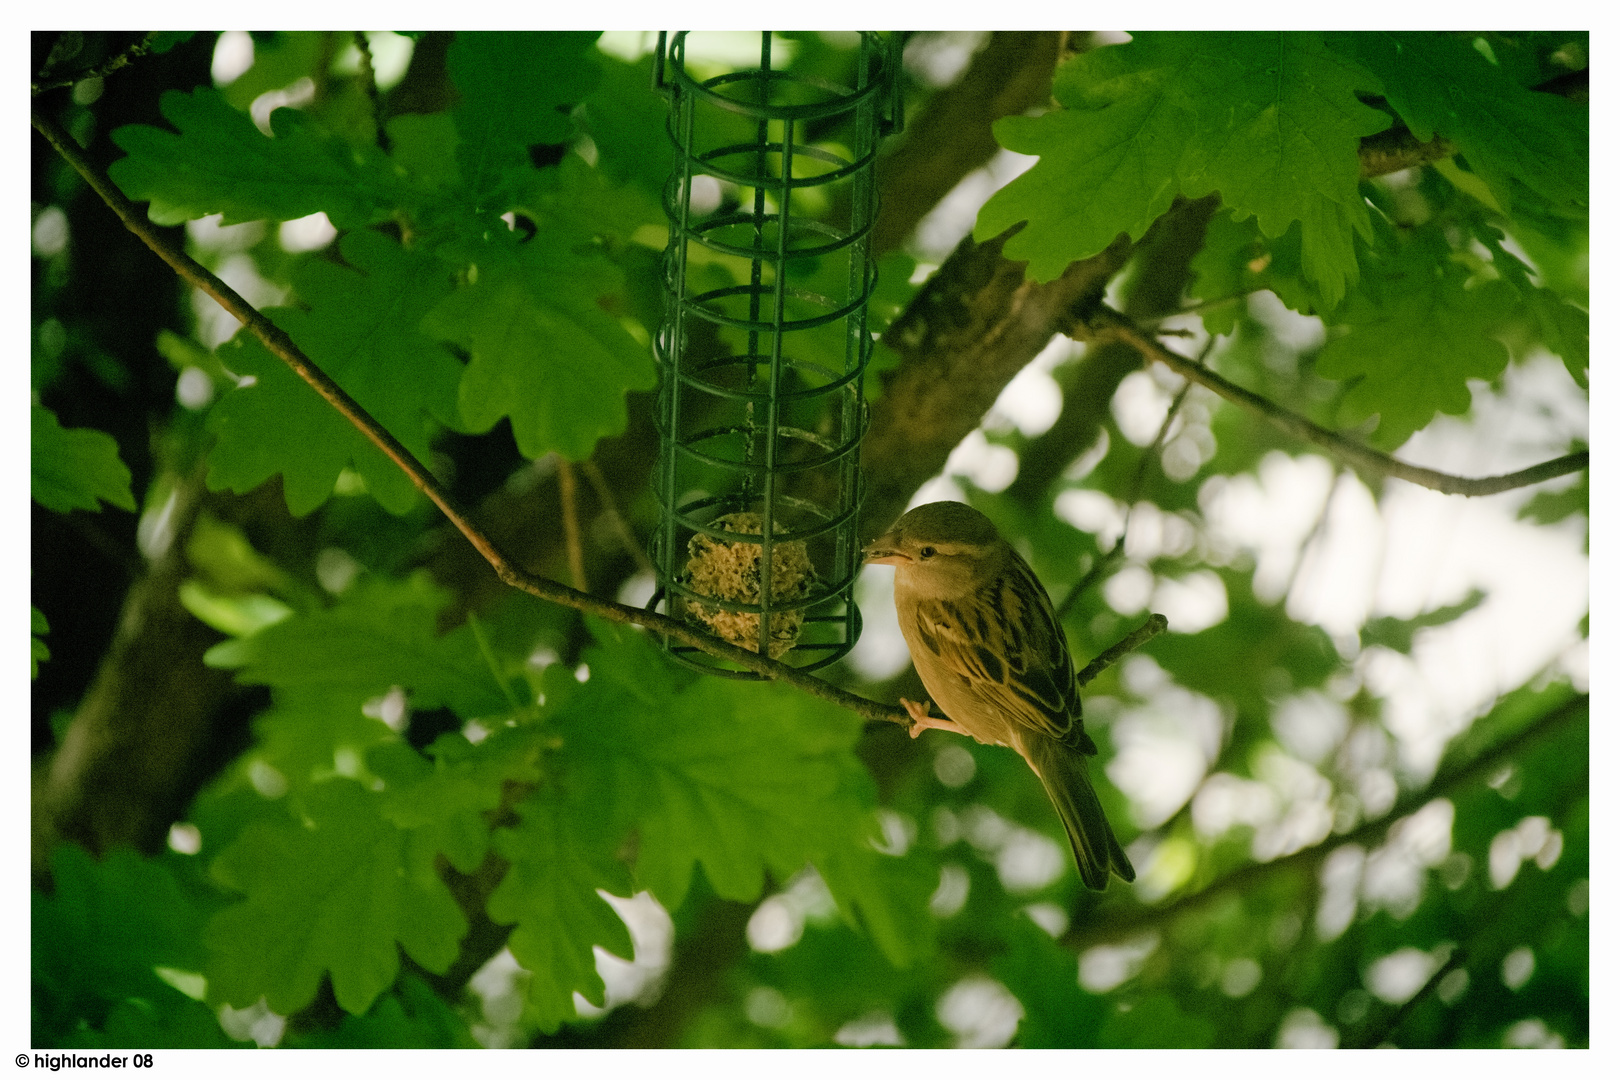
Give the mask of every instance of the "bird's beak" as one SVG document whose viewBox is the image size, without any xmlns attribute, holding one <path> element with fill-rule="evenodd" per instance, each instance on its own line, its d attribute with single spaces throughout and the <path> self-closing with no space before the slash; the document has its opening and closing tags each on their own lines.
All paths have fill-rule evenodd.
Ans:
<svg viewBox="0 0 1620 1080">
<path fill-rule="evenodd" d="M 863 550 L 864 562 L 868 564 L 899 566 L 912 561 L 909 557 L 897 549 L 894 535 L 891 531 L 877 538 Z"/>
</svg>

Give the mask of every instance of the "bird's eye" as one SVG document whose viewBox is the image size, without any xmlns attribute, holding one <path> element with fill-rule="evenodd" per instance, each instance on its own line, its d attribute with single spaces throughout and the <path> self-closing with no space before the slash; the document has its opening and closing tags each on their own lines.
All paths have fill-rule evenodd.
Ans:
<svg viewBox="0 0 1620 1080">
<path fill-rule="evenodd" d="M 923 559 L 928 559 L 933 557 L 936 553 L 936 549 L 931 546 L 925 546 L 919 549 L 919 556 Z"/>
</svg>

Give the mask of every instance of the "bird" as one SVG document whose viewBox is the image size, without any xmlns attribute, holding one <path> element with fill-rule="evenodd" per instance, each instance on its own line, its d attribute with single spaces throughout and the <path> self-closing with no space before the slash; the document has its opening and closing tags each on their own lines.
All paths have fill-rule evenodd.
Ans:
<svg viewBox="0 0 1620 1080">
<path fill-rule="evenodd" d="M 895 567 L 894 595 L 902 633 L 923 686 L 946 717 L 931 716 L 930 703 L 900 699 L 912 721 L 909 731 L 913 739 L 930 727 L 969 736 L 982 744 L 1010 747 L 1020 754 L 1040 780 L 1064 826 L 1083 883 L 1092 890 L 1105 890 L 1111 871 L 1129 883 L 1136 873 L 1112 830 L 1088 776 L 1087 758 L 1099 751 L 1085 730 L 1074 664 L 1049 596 L 1025 561 L 984 514 L 964 503 L 945 501 L 916 506 L 863 549 L 864 563 Z"/>
</svg>

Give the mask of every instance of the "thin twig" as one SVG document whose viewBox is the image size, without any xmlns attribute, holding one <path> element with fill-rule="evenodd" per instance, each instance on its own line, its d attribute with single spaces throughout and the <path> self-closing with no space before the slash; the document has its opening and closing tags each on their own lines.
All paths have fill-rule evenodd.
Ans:
<svg viewBox="0 0 1620 1080">
<path fill-rule="evenodd" d="M 576 480 L 573 465 L 567 458 L 558 455 L 558 487 L 567 558 L 574 587 L 582 592 L 590 592 L 585 570 L 576 499 Z"/>
<path fill-rule="evenodd" d="M 93 78 L 104 78 L 149 52 L 157 36 L 157 32 L 149 32 L 142 38 L 117 55 L 98 66 L 71 77 L 44 84 L 36 83 L 31 84 L 32 97 L 49 90 L 72 85 Z"/>
<path fill-rule="evenodd" d="M 1453 971 L 1464 965 L 1467 960 L 1467 949 L 1461 945 L 1452 949 L 1447 961 L 1439 967 L 1416 993 L 1404 1003 L 1382 1024 L 1372 1031 L 1364 1034 L 1358 1042 L 1358 1048 L 1370 1049 L 1381 1045 L 1394 1035 L 1418 1005 L 1437 989 L 1441 981 Z"/>
<path fill-rule="evenodd" d="M 1129 523 L 1130 507 L 1126 506 L 1125 523 L 1121 534 L 1107 552 L 1100 555 L 1097 561 L 1082 577 L 1072 585 L 1056 608 L 1056 614 L 1060 621 L 1066 617 L 1069 611 L 1084 592 L 1116 563 L 1122 555 L 1125 533 Z"/>
<path fill-rule="evenodd" d="M 1461 477 L 1405 463 L 1327 429 L 1217 375 L 1213 371 L 1164 347 L 1120 313 L 1100 305 L 1090 325 L 1082 328 L 1095 340 L 1115 340 L 1134 348 L 1147 360 L 1157 360 L 1185 377 L 1262 416 L 1290 435 L 1323 447 L 1352 466 L 1382 476 L 1396 478 L 1443 493 L 1470 496 L 1484 496 L 1523 487 L 1588 468 L 1590 454 L 1583 450 L 1509 474 L 1478 478 Z"/>
<path fill-rule="evenodd" d="M 1074 604 L 1085 591 L 1117 562 L 1123 551 L 1124 529 L 1121 535 L 1106 553 L 1101 554 L 1097 561 L 1068 591 L 1061 602 L 1056 608 L 1056 614 L 1060 621 L 1065 618 Z M 1126 527 L 1129 520 L 1129 508 L 1126 510 Z"/>
<path fill-rule="evenodd" d="M 299 349 L 289 336 L 216 276 L 187 255 L 163 234 L 93 165 L 67 133 L 35 108 L 32 112 L 32 125 L 51 143 L 132 231 L 185 281 L 211 296 L 391 459 L 466 538 L 506 584 L 542 599 L 619 623 L 637 625 L 755 673 L 787 683 L 866 718 L 910 726 L 912 720 L 903 709 L 861 697 L 769 657 L 726 643 L 668 616 L 594 597 L 517 567 L 504 556 L 415 457 Z"/>
<path fill-rule="evenodd" d="M 1142 626 L 1115 645 L 1106 650 L 1087 665 L 1077 676 L 1077 683 L 1083 687 L 1123 657 L 1165 631 L 1168 627 L 1167 618 L 1161 614 L 1153 613 Z"/>
<path fill-rule="evenodd" d="M 1171 312 L 1149 319 L 1139 320 L 1137 325 L 1144 328 L 1155 328 L 1168 320 L 1184 316 L 1204 314 L 1246 299 L 1252 293 L 1245 291 L 1203 301 L 1185 306 Z"/>
<path fill-rule="evenodd" d="M 390 143 L 383 126 L 381 103 L 369 39 L 364 31 L 353 31 L 353 39 L 360 56 L 360 78 L 369 102 L 372 120 L 375 131 L 375 141 L 379 148 L 386 152 L 390 151 Z"/>
<path fill-rule="evenodd" d="M 1072 586 L 1056 609 L 1057 618 L 1063 619 L 1081 595 L 1114 564 L 1123 553 L 1132 509 L 1138 500 L 1145 482 L 1147 466 L 1153 455 L 1162 447 L 1172 424 L 1179 412 L 1193 383 L 1187 380 L 1174 399 L 1152 443 L 1144 450 L 1139 458 L 1126 504 L 1125 520 L 1120 534 L 1111 547 L 1083 577 Z M 1215 338 L 1211 337 L 1204 350 L 1205 357 L 1213 345 Z"/>
<path fill-rule="evenodd" d="M 1341 479 L 1346 474 L 1341 470 L 1336 470 L 1324 495 L 1322 504 L 1310 531 L 1300 545 L 1285 586 L 1277 594 L 1285 598 L 1291 595 L 1311 548 L 1325 533 L 1330 512 L 1332 499 Z M 1372 580 L 1378 580 L 1375 574 Z"/>
<path fill-rule="evenodd" d="M 639 570 L 650 575 L 656 575 L 656 568 L 617 507 L 616 499 L 600 468 L 593 459 L 587 459 L 581 463 L 581 467 L 592 486 L 602 507 L 626 552 L 633 558 Z"/>
</svg>

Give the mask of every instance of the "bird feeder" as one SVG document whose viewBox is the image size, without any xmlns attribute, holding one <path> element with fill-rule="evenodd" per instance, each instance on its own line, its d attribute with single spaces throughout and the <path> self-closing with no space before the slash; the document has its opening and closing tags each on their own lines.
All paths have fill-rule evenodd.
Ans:
<svg viewBox="0 0 1620 1080">
<path fill-rule="evenodd" d="M 670 97 L 669 133 L 675 148 L 674 170 L 663 194 L 671 235 L 664 257 L 665 317 L 654 344 L 661 375 L 657 409 L 660 445 L 654 483 L 662 515 L 652 546 L 659 587 L 650 605 L 738 645 L 810 671 L 846 655 L 860 634 L 860 616 L 852 594 L 860 563 L 857 523 L 862 494 L 858 451 L 867 420 L 862 377 L 874 343 L 865 316 L 877 275 L 869 240 L 876 211 L 875 162 L 880 138 L 898 128 L 898 40 L 863 32 L 847 86 L 779 66 L 782 51 L 798 44 L 764 32 L 758 36 L 758 65 L 740 70 L 703 70 L 699 34 L 659 38 L 654 83 Z M 681 662 L 718 675 L 756 677 L 668 638 L 664 646 Z"/>
</svg>

